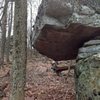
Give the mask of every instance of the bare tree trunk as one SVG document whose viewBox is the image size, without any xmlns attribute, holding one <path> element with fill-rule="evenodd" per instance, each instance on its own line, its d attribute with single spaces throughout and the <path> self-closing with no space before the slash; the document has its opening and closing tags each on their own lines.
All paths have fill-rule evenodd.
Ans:
<svg viewBox="0 0 100 100">
<path fill-rule="evenodd" d="M 80 49 L 78 57 L 77 65 L 75 69 L 75 74 L 76 78 L 75 76 L 76 82 L 76 89 L 77 95 L 76 100 L 100 100 L 100 40 L 92 40 L 88 42 L 84 45 L 84 47 Z"/>
<path fill-rule="evenodd" d="M 7 0 L 5 0 L 5 4 L 3 12 L 4 15 L 3 15 L 1 28 L 2 32 L 2 36 L 1 40 L 2 38 L 1 43 L 1 49 L 0 54 L 1 52 L 0 56 L 0 61 L 1 59 L 0 64 L 2 66 L 3 66 L 4 60 L 5 47 L 6 37 L 6 32 L 7 18 L 7 7 L 8 3 Z"/>
<path fill-rule="evenodd" d="M 27 43 L 28 47 L 28 55 L 31 59 L 32 55 L 32 39 L 33 29 L 32 31 L 33 25 L 32 26 L 33 20 L 32 16 L 33 18 L 32 12 L 33 8 L 32 10 L 32 2 L 29 2 L 30 10 L 30 27 L 29 31 L 27 35 L 28 35 L 28 45 Z"/>
<path fill-rule="evenodd" d="M 31 11 L 30 9 L 31 13 L 31 28 L 30 41 L 30 57 L 32 57 L 32 33 L 33 35 L 32 26 L 32 3 L 31 5 Z"/>
<path fill-rule="evenodd" d="M 13 64 L 11 72 L 11 89 L 10 100 L 24 100 L 25 98 L 25 94 L 24 90 L 26 81 L 26 67 L 27 57 L 26 59 L 27 53 L 27 0 L 16 0 L 15 3 L 15 10 L 14 25 L 14 39 L 13 37 L 14 42 L 13 55 Z"/>
<path fill-rule="evenodd" d="M 6 55 L 6 61 L 9 62 L 10 60 L 9 59 L 10 47 L 10 40 L 11 36 L 12 24 L 12 19 L 13 15 L 12 17 L 13 11 L 13 1 L 11 4 L 11 12 L 9 18 L 10 16 L 8 24 L 8 33 L 7 42 Z"/>
</svg>

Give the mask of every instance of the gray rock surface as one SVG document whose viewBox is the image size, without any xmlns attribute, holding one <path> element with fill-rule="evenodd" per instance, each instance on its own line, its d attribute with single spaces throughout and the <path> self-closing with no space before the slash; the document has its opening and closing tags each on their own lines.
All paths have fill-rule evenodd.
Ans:
<svg viewBox="0 0 100 100">
<path fill-rule="evenodd" d="M 71 4 L 71 0 L 42 0 L 42 2 L 39 8 L 38 14 L 36 18 L 36 21 L 34 27 L 33 42 L 39 34 L 41 30 L 45 24 L 55 25 L 57 26 L 64 27 L 68 22 L 70 17 L 72 16 L 73 12 L 73 8 Z"/>
<path fill-rule="evenodd" d="M 45 24 L 47 24 L 54 25 L 62 27 L 69 25 L 71 23 L 81 23 L 86 25 L 93 26 L 97 27 L 100 26 L 100 15 L 99 11 L 100 7 L 100 0 L 76 0 L 78 1 L 74 0 L 42 0 L 42 2 L 39 8 L 38 14 L 36 18 L 36 21 L 34 27 L 33 41 L 35 40 L 38 35 Z"/>
</svg>

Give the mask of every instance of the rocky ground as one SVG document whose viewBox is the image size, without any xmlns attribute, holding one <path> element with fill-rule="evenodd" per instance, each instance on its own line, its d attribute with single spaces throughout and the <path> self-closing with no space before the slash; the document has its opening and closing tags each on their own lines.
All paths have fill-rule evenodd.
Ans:
<svg viewBox="0 0 100 100">
<path fill-rule="evenodd" d="M 60 76 L 56 76 L 58 75 L 51 69 L 52 65 L 52 60 L 44 57 L 42 56 L 39 57 L 34 57 L 30 60 L 28 60 L 27 67 L 27 81 L 25 90 L 26 92 L 25 91 L 26 95 L 25 93 L 26 100 L 75 100 L 74 79 L 74 72 L 72 69 L 70 72 L 67 78 L 67 73 L 68 71 L 63 72 Z M 5 68 L 0 70 L 0 88 L 4 88 L 4 91 L 2 95 L 4 96 L 3 99 L 4 100 L 8 100 L 9 94 L 9 79 L 10 79 L 9 75 L 10 65 L 6 64 L 5 63 Z M 66 66 L 70 63 L 68 62 L 59 62 L 60 64 L 58 65 L 62 66 Z"/>
</svg>

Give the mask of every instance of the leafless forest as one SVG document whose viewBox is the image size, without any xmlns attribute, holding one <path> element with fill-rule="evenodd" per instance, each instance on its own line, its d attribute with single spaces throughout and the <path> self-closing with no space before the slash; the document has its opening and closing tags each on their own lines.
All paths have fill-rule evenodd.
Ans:
<svg viewBox="0 0 100 100">
<path fill-rule="evenodd" d="M 100 0 L 0 0 L 0 100 L 100 100 Z"/>
</svg>

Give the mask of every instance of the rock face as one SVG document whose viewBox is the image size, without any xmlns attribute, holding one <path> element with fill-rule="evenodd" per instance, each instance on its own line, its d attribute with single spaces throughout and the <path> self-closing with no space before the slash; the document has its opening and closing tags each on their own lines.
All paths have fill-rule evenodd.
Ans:
<svg viewBox="0 0 100 100">
<path fill-rule="evenodd" d="M 73 0 L 42 0 L 42 2 L 39 8 L 38 14 L 36 18 L 36 21 L 34 26 L 33 39 L 33 44 L 34 42 L 34 41 L 38 36 L 39 35 L 41 30 L 44 26 L 45 24 L 54 25 L 58 26 L 63 27 L 68 23 L 69 19 L 72 15 L 73 14 L 73 10 L 72 5 L 68 2 Z"/>
<path fill-rule="evenodd" d="M 98 11 L 96 9 L 98 8 L 99 10 L 99 6 L 100 4 L 98 0 L 95 2 L 92 0 L 52 0 L 43 0 L 39 8 L 39 10 L 34 27 L 33 42 L 34 47 L 41 53 L 57 61 L 62 60 L 64 60 L 75 59 L 77 56 L 79 48 L 82 47 L 85 42 L 99 35 L 100 35 L 100 17 L 99 13 L 95 13 Z M 96 6 L 94 8 L 94 5 L 98 5 Z M 91 6 L 90 4 L 91 2 Z M 80 2 L 77 2 L 78 1 Z M 80 23 L 82 24 L 79 24 Z"/>
<path fill-rule="evenodd" d="M 100 27 L 95 27 L 87 26 L 77 23 L 72 23 L 74 24 L 70 24 L 69 27 L 65 28 L 61 28 L 56 26 L 50 25 L 45 25 L 42 29 L 40 34 L 34 44 L 34 46 L 39 52 L 56 61 L 65 60 L 77 59 L 75 58 L 77 57 L 79 48 L 82 47 L 85 42 L 90 40 L 91 39 L 92 39 L 97 36 L 100 35 Z"/>
<path fill-rule="evenodd" d="M 70 4 L 68 4 L 69 0 L 47 0 L 47 3 L 45 15 L 49 17 L 51 17 L 57 20 L 61 23 L 65 25 L 67 22 L 68 18 L 72 15 L 73 9 L 72 9 Z"/>
</svg>

